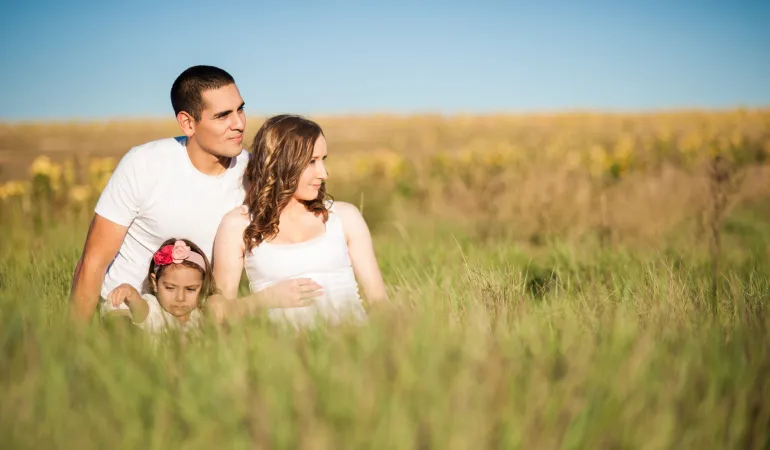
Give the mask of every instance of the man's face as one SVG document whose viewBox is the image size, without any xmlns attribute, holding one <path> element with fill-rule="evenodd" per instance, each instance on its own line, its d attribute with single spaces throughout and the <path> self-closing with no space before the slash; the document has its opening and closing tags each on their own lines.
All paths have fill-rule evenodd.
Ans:
<svg viewBox="0 0 770 450">
<path fill-rule="evenodd" d="M 217 89 L 204 91 L 202 95 L 204 106 L 200 120 L 194 124 L 194 133 L 192 137 L 204 151 L 218 157 L 234 157 L 240 154 L 243 148 L 242 143 L 246 122 L 244 110 L 244 102 L 235 83 Z"/>
</svg>

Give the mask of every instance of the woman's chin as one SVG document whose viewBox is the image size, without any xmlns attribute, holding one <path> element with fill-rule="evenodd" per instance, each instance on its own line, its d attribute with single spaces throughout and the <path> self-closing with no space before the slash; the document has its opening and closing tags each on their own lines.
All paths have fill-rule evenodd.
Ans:
<svg viewBox="0 0 770 450">
<path fill-rule="evenodd" d="M 311 193 L 306 193 L 305 195 L 299 194 L 301 195 L 295 195 L 295 200 L 306 202 L 316 200 L 318 197 L 318 192 L 316 189 L 315 191 Z"/>
</svg>

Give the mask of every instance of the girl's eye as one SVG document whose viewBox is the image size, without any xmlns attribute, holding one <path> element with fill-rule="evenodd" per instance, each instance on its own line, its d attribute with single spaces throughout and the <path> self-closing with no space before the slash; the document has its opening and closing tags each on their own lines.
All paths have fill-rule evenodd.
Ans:
<svg viewBox="0 0 770 450">
<path fill-rule="evenodd" d="M 190 292 L 194 292 L 197 290 L 194 288 L 188 288 L 187 291 Z"/>
</svg>

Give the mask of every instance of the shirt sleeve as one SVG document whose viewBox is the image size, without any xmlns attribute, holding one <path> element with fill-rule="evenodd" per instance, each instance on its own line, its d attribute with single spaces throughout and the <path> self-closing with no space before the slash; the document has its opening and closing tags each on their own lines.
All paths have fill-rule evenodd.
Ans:
<svg viewBox="0 0 770 450">
<path fill-rule="evenodd" d="M 164 327 L 164 319 L 162 310 L 156 298 L 148 294 L 146 294 L 141 297 L 148 303 L 149 308 L 149 312 L 145 320 L 139 323 L 135 323 L 139 328 L 150 334 L 156 334 L 162 331 Z"/>
<path fill-rule="evenodd" d="M 144 199 L 144 191 L 147 185 L 146 181 L 149 176 L 144 159 L 137 148 L 132 148 L 121 160 L 112 174 L 107 184 L 101 194 L 95 208 L 95 212 L 101 216 L 117 224 L 128 227 L 137 215 Z"/>
</svg>

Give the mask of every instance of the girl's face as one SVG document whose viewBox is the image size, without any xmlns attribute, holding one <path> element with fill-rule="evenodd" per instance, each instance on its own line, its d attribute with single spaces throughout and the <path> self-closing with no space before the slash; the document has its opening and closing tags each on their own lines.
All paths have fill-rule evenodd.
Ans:
<svg viewBox="0 0 770 450">
<path fill-rule="evenodd" d="M 174 264 L 165 268 L 157 281 L 152 274 L 153 286 L 157 294 L 157 298 L 162 308 L 174 316 L 182 320 L 186 320 L 194 309 L 198 307 L 198 296 L 202 287 L 203 277 L 199 270 L 179 264 Z"/>
<path fill-rule="evenodd" d="M 317 198 L 322 184 L 328 177 L 325 166 L 325 161 L 327 154 L 327 148 L 326 141 L 323 135 L 320 135 L 315 143 L 312 158 L 309 164 L 305 169 L 301 176 L 296 190 L 294 194 L 294 198 L 301 201 L 310 201 Z"/>
</svg>

